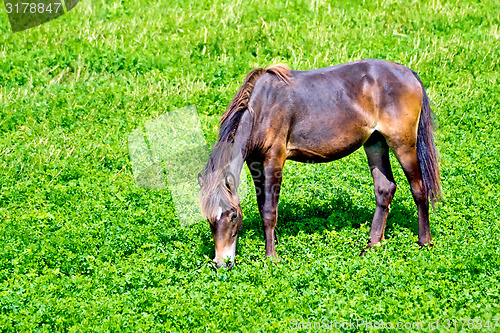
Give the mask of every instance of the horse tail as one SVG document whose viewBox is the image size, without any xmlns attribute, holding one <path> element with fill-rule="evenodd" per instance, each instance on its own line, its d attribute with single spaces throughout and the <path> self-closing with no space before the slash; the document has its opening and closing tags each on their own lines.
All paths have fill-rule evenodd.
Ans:
<svg viewBox="0 0 500 333">
<path fill-rule="evenodd" d="M 434 136 L 435 125 L 434 120 L 435 117 L 429 103 L 429 99 L 424 86 L 421 80 L 417 74 L 414 71 L 413 73 L 421 85 L 423 94 L 422 105 L 418 128 L 417 141 L 417 153 L 422 177 L 426 193 L 430 200 L 434 210 L 434 203 L 439 200 L 442 196 L 439 165 L 439 158 L 437 149 L 435 145 Z"/>
<path fill-rule="evenodd" d="M 248 73 L 242 85 L 225 112 L 221 117 L 219 129 L 218 140 L 213 148 L 206 164 L 198 176 L 201 187 L 200 194 L 200 204 L 202 212 L 206 217 L 214 216 L 213 210 L 217 208 L 213 198 L 221 195 L 228 198 L 230 195 L 225 188 L 221 188 L 221 182 L 224 177 L 224 172 L 231 162 L 232 153 L 234 142 L 235 134 L 242 116 L 249 108 L 249 102 L 252 92 L 257 81 L 260 77 L 266 73 L 272 73 L 287 84 L 291 82 L 291 72 L 287 65 L 279 64 L 264 68 L 257 68 Z M 240 147 L 244 158 L 246 157 L 247 147 Z"/>
</svg>

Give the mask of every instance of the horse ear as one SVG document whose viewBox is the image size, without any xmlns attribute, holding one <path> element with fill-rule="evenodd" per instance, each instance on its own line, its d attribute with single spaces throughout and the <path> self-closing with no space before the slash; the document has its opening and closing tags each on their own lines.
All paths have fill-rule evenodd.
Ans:
<svg viewBox="0 0 500 333">
<path fill-rule="evenodd" d="M 235 192 L 236 188 L 236 182 L 234 176 L 231 172 L 227 172 L 226 176 L 225 178 L 227 187 L 232 191 L 230 192 Z"/>
<path fill-rule="evenodd" d="M 203 177 L 202 172 L 199 172 L 197 176 L 198 183 L 200 187 L 202 187 L 204 182 L 203 179 Z"/>
</svg>

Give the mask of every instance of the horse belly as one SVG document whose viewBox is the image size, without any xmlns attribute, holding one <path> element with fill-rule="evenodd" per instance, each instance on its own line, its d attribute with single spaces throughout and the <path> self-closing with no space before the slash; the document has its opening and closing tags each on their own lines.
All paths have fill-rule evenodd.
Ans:
<svg viewBox="0 0 500 333">
<path fill-rule="evenodd" d="M 374 130 L 368 126 L 348 124 L 333 126 L 324 123 L 319 126 L 309 126 L 305 128 L 296 128 L 291 132 L 287 146 L 287 159 L 308 163 L 316 163 L 327 162 L 339 159 L 348 155 L 360 148 L 369 137 Z"/>
</svg>

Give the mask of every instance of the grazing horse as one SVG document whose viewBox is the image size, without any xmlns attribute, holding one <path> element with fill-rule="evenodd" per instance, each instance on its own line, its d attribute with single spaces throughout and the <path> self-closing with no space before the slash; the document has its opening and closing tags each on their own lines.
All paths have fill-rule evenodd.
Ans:
<svg viewBox="0 0 500 333">
<path fill-rule="evenodd" d="M 218 139 L 203 170 L 199 173 L 201 211 L 209 222 L 215 243 L 215 261 L 217 267 L 234 265 L 237 236 L 242 224 L 242 212 L 237 191 L 243 163 L 247 163 L 255 185 L 258 207 L 264 224 L 266 256 L 276 256 L 275 247 L 278 202 L 284 164 L 287 159 L 310 163 L 328 162 L 347 156 L 363 145 L 373 177 L 376 207 L 369 235 L 368 247 L 373 247 L 383 239 L 387 216 L 396 188 L 389 159 L 389 147 L 400 163 L 411 187 L 411 191 L 418 210 L 418 245 L 423 246 L 431 242 L 429 223 L 429 201 L 433 204 L 441 195 L 438 156 L 433 137 L 433 115 L 424 86 L 416 73 L 400 64 L 381 60 L 368 59 L 326 68 L 304 71 L 291 70 L 285 65 L 276 65 L 251 71 L 221 118 Z"/>
</svg>

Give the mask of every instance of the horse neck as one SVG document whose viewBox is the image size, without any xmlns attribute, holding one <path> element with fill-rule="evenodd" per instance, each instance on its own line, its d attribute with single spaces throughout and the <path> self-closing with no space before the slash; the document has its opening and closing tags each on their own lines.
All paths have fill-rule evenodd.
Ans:
<svg viewBox="0 0 500 333">
<path fill-rule="evenodd" d="M 228 171 L 234 176 L 236 183 L 236 189 L 239 185 L 241 171 L 247 155 L 253 124 L 253 117 L 247 109 L 244 113 L 235 132 L 234 137 L 230 151 L 231 151 L 231 157 L 230 162 L 228 167 Z"/>
<path fill-rule="evenodd" d="M 228 172 L 234 177 L 236 190 L 239 186 L 241 173 L 244 162 L 244 159 L 241 148 L 236 144 L 234 144 L 233 147 L 231 159 L 230 163 L 227 169 Z"/>
</svg>

